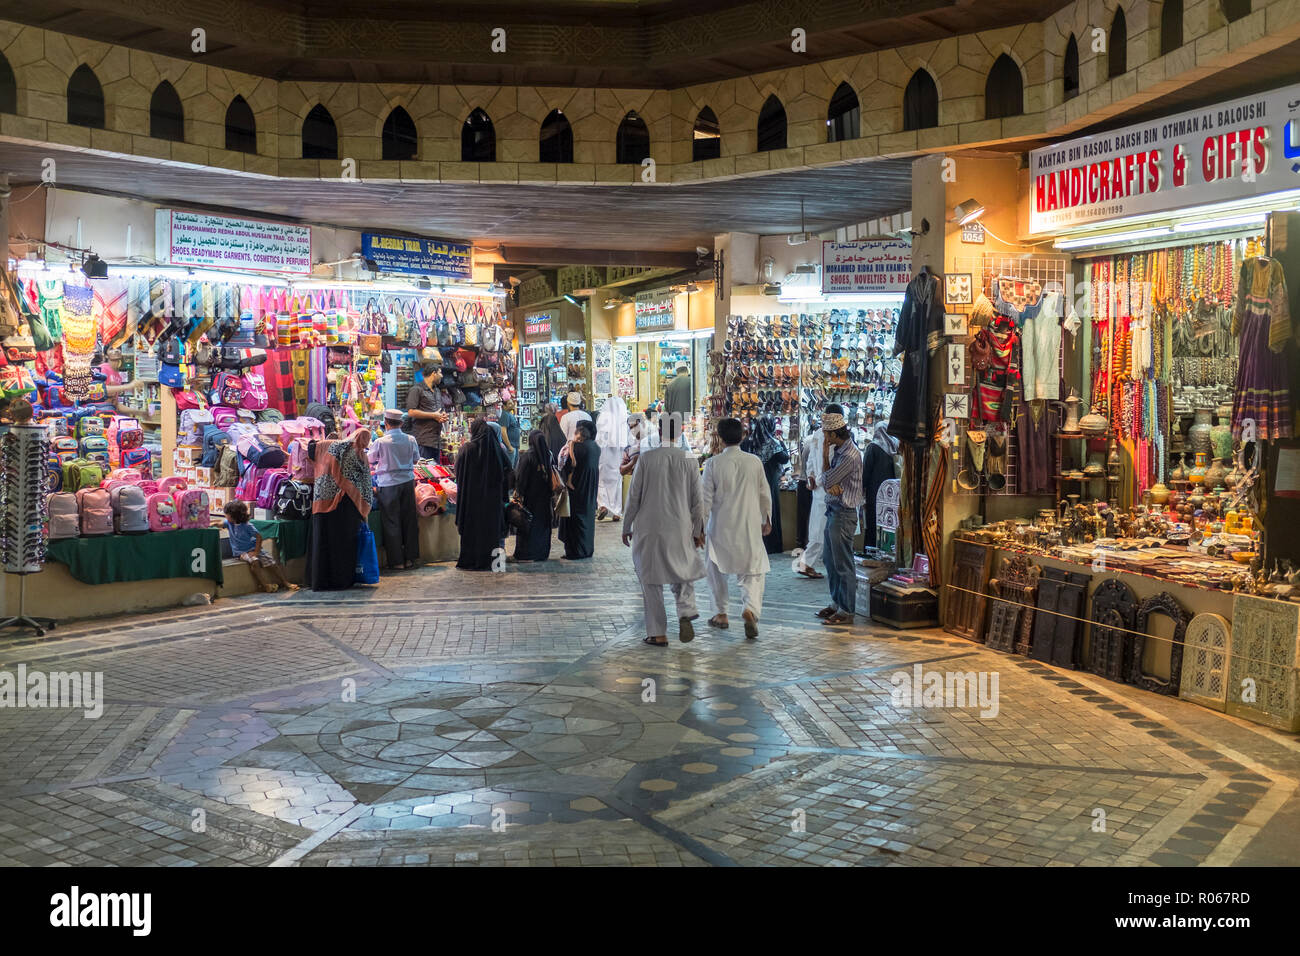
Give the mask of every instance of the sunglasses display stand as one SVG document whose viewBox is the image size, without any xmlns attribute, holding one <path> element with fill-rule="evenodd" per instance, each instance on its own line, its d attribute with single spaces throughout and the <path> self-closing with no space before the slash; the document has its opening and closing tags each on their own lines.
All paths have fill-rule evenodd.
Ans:
<svg viewBox="0 0 1300 956">
<path fill-rule="evenodd" d="M 28 617 L 25 612 L 25 583 L 27 574 L 40 572 L 44 568 L 46 549 L 45 527 L 47 519 L 45 489 L 50 445 L 47 430 L 44 426 L 14 425 L 4 429 L 0 439 L 0 515 L 5 523 L 0 538 L 0 561 L 5 572 L 20 576 L 18 614 L 0 621 L 0 629 L 11 627 L 31 627 L 39 637 L 56 625 L 52 619 Z"/>
</svg>

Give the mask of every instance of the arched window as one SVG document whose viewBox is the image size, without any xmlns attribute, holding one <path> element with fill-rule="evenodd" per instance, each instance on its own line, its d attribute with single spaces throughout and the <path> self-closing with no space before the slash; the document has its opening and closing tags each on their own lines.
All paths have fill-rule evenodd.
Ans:
<svg viewBox="0 0 1300 956">
<path fill-rule="evenodd" d="M 1078 45 L 1075 35 L 1070 34 L 1064 56 L 1062 79 L 1063 83 L 1063 100 L 1069 100 L 1078 95 L 1080 91 L 1079 64 L 1079 52 Z"/>
<path fill-rule="evenodd" d="M 1229 23 L 1243 18 L 1249 15 L 1251 11 L 1251 4 L 1250 0 L 1220 0 L 1221 7 L 1224 18 Z"/>
<path fill-rule="evenodd" d="M 1109 63 L 1108 74 L 1110 78 L 1116 78 L 1127 72 L 1127 31 L 1126 20 L 1122 7 L 1117 7 L 1113 18 L 1110 32 L 1108 53 Z"/>
<path fill-rule="evenodd" d="M 329 111 L 321 104 L 317 104 L 310 112 L 303 123 L 302 132 L 302 158 L 307 159 L 338 159 L 338 141 L 336 125 Z"/>
<path fill-rule="evenodd" d="M 650 138 L 647 123 L 634 111 L 630 111 L 620 123 L 616 136 L 616 162 L 622 164 L 639 164 L 650 156 Z"/>
<path fill-rule="evenodd" d="M 184 120 L 182 103 L 175 89 L 167 80 L 163 80 L 158 85 L 152 95 L 150 105 L 150 136 L 154 138 L 180 142 L 184 142 Z"/>
<path fill-rule="evenodd" d="M 556 109 L 551 111 L 542 122 L 539 139 L 539 163 L 570 163 L 574 161 L 572 128 L 570 123 L 561 110 Z"/>
<path fill-rule="evenodd" d="M 857 95 L 847 83 L 841 83 L 835 91 L 830 101 L 827 114 L 828 142 L 836 142 L 849 139 L 857 139 L 860 135 L 860 105 Z"/>
<path fill-rule="evenodd" d="M 241 95 L 236 95 L 229 104 L 225 117 L 225 146 L 227 150 L 249 153 L 257 153 L 256 122 L 250 106 Z"/>
<path fill-rule="evenodd" d="M 17 97 L 16 78 L 7 59 L 0 53 L 0 113 L 8 113 L 13 114 L 17 112 Z"/>
<path fill-rule="evenodd" d="M 1182 0 L 1166 0 L 1162 5 L 1160 23 L 1160 51 L 1162 56 L 1174 51 L 1183 45 L 1183 25 L 1184 13 Z"/>
<path fill-rule="evenodd" d="M 761 152 L 787 148 L 787 122 L 785 110 L 780 100 L 773 94 L 768 97 L 760 111 L 757 124 L 757 151 Z"/>
<path fill-rule="evenodd" d="M 481 108 L 474 108 L 462 127 L 461 146 L 461 161 L 466 162 L 495 162 L 495 132 L 493 124 L 487 113 Z"/>
<path fill-rule="evenodd" d="M 720 128 L 716 115 L 709 106 L 705 106 L 699 112 L 693 128 L 692 161 L 698 161 L 719 158 L 721 154 L 721 145 Z"/>
<path fill-rule="evenodd" d="M 1003 54 L 998 57 L 990 71 L 986 83 L 985 97 L 986 103 L 986 119 L 993 119 L 1021 115 L 1023 111 L 1023 78 L 1019 67 L 1009 55 Z"/>
<path fill-rule="evenodd" d="M 413 120 L 403 107 L 397 106 L 390 113 L 385 121 L 381 134 L 381 155 L 383 160 L 396 161 L 415 159 L 418 149 L 418 133 Z"/>
<path fill-rule="evenodd" d="M 910 79 L 905 90 L 903 104 L 904 131 L 909 131 L 937 127 L 939 122 L 938 113 L 938 93 L 936 83 L 928 70 L 922 68 L 917 70 Z"/>
<path fill-rule="evenodd" d="M 70 78 L 67 89 L 67 122 L 71 125 L 76 125 L 102 129 L 105 125 L 105 106 L 102 88 L 96 76 L 89 66 L 83 64 L 74 71 Z"/>
</svg>

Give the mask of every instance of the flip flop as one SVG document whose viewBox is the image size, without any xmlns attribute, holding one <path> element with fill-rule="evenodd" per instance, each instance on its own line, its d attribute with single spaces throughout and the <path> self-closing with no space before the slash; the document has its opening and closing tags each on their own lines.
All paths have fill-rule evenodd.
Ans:
<svg viewBox="0 0 1300 956">
<path fill-rule="evenodd" d="M 694 640 L 695 635 L 693 626 L 690 618 L 683 617 L 679 619 L 679 640 L 683 643 L 688 643 Z"/>
<path fill-rule="evenodd" d="M 824 578 L 824 574 L 817 572 L 814 568 L 806 567 L 799 570 L 797 573 L 807 578 L 814 579 L 820 579 Z"/>
<path fill-rule="evenodd" d="M 667 647 L 669 642 L 665 636 L 662 642 L 655 640 L 651 637 L 648 636 L 643 639 L 642 643 L 650 646 L 661 647 Z"/>
<path fill-rule="evenodd" d="M 744 630 L 746 638 L 751 640 L 757 638 L 758 634 L 758 629 L 756 620 L 748 614 L 743 616 L 744 624 Z"/>
<path fill-rule="evenodd" d="M 719 615 L 715 615 L 708 620 L 708 625 L 714 628 L 724 630 L 729 628 L 729 621 L 718 621 Z"/>
<path fill-rule="evenodd" d="M 830 626 L 848 626 L 853 624 L 853 618 L 848 615 L 836 613 L 824 619 L 823 624 Z"/>
</svg>

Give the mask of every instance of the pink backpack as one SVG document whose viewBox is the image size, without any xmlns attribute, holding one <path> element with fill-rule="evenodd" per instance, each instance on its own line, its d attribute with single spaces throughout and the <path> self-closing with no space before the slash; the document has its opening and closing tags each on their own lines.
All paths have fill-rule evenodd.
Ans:
<svg viewBox="0 0 1300 956">
<path fill-rule="evenodd" d="M 263 472 L 258 483 L 255 501 L 256 507 L 264 509 L 274 509 L 281 485 L 290 480 L 289 470 L 282 468 L 271 468 Z"/>
<path fill-rule="evenodd" d="M 230 406 L 237 409 L 244 405 L 246 390 L 244 379 L 239 373 L 227 372 L 220 372 L 215 383 L 212 397 L 223 405 Z"/>
<path fill-rule="evenodd" d="M 140 482 L 141 489 L 147 497 L 148 496 L 159 492 L 159 488 L 158 483 L 150 478 Z"/>
<path fill-rule="evenodd" d="M 227 406 L 216 405 L 211 408 L 213 419 L 212 423 L 220 429 L 224 431 L 228 431 L 228 427 L 238 421 L 238 414 L 235 408 Z"/>
<path fill-rule="evenodd" d="M 149 495 L 147 502 L 149 530 L 153 532 L 175 530 L 178 525 L 175 503 L 172 495 L 162 492 Z"/>
<path fill-rule="evenodd" d="M 280 422 L 267 421 L 256 424 L 259 434 L 275 442 L 283 447 L 287 447 L 287 442 L 285 441 L 283 429 Z"/>
<path fill-rule="evenodd" d="M 190 489 L 178 492 L 175 496 L 175 502 L 179 528 L 184 529 L 200 529 L 209 527 L 211 523 L 209 498 L 207 492 L 199 489 Z"/>
<path fill-rule="evenodd" d="M 260 469 L 255 466 L 247 465 L 242 472 L 234 491 L 234 497 L 243 501 L 252 502 L 256 499 L 260 480 L 266 469 Z"/>
<path fill-rule="evenodd" d="M 110 471 L 106 477 L 106 480 L 117 480 L 130 483 L 139 484 L 143 480 L 139 471 L 134 468 L 118 468 Z"/>
<path fill-rule="evenodd" d="M 323 422 L 313 417 L 299 416 L 297 420 L 300 423 L 306 428 L 307 437 L 311 440 L 324 440 L 327 433 Z"/>
<path fill-rule="evenodd" d="M 307 455 L 309 439 L 303 437 L 295 440 L 289 446 L 289 469 L 293 479 L 310 484 L 314 482 L 315 465 Z"/>
<path fill-rule="evenodd" d="M 178 492 L 185 491 L 188 487 L 188 483 L 185 478 L 177 476 L 170 476 L 162 479 L 158 484 L 158 488 L 159 492 L 173 495 Z"/>
<path fill-rule="evenodd" d="M 49 540 L 78 537 L 80 533 L 80 519 L 77 496 L 71 493 L 52 493 L 46 497 L 49 533 Z"/>
<path fill-rule="evenodd" d="M 243 375 L 244 393 L 242 407 L 249 410 L 258 411 L 266 409 L 269 402 L 269 398 L 263 374 L 255 369 L 247 369 Z"/>
<path fill-rule="evenodd" d="M 113 514 L 109 492 L 99 488 L 84 488 L 77 491 L 76 498 L 82 536 L 91 536 L 110 535 L 114 533 Z"/>
<path fill-rule="evenodd" d="M 305 438 L 307 434 L 307 428 L 300 420 L 294 419 L 286 419 L 279 423 L 281 431 L 281 440 L 286 448 L 290 447 L 291 443 L 300 438 Z"/>
</svg>

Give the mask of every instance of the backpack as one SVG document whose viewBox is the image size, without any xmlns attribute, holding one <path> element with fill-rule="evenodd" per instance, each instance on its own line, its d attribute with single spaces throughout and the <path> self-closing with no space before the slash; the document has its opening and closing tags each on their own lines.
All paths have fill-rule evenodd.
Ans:
<svg viewBox="0 0 1300 956">
<path fill-rule="evenodd" d="M 146 498 L 150 495 L 158 493 L 159 490 L 157 482 L 151 479 L 147 479 L 139 483 L 140 487 L 145 494 Z"/>
<path fill-rule="evenodd" d="M 188 488 L 188 483 L 185 478 L 178 476 L 170 476 L 162 479 L 159 483 L 159 492 L 171 495 Z"/>
<path fill-rule="evenodd" d="M 221 372 L 217 377 L 212 394 L 213 404 L 219 404 L 238 409 L 243 405 L 245 394 L 245 386 L 244 379 L 238 373 L 230 372 Z"/>
<path fill-rule="evenodd" d="M 276 505 L 281 486 L 290 481 L 289 472 L 284 468 L 270 468 L 263 473 L 258 481 L 255 502 L 256 507 L 264 509 L 273 509 Z"/>
<path fill-rule="evenodd" d="M 210 504 L 207 492 L 200 489 L 189 489 L 176 493 L 175 501 L 179 527 L 185 529 L 200 529 L 209 527 L 211 523 Z"/>
<path fill-rule="evenodd" d="M 147 497 L 138 484 L 123 483 L 110 492 L 115 528 L 118 533 L 144 533 L 150 530 L 149 523 Z"/>
<path fill-rule="evenodd" d="M 217 405 L 212 407 L 210 410 L 213 417 L 213 422 L 218 428 L 225 429 L 230 425 L 238 421 L 238 415 L 236 409 L 226 406 Z"/>
<path fill-rule="evenodd" d="M 294 480 L 311 484 L 314 480 L 314 463 L 308 456 L 309 440 L 304 437 L 294 440 L 289 446 L 289 470 Z"/>
<path fill-rule="evenodd" d="M 148 496 L 147 501 L 147 514 L 149 531 L 166 531 L 175 529 L 177 525 L 177 519 L 174 499 L 171 495 L 161 491 Z"/>
<path fill-rule="evenodd" d="M 75 437 L 67 436 L 61 436 L 53 438 L 52 445 L 53 450 L 56 455 L 70 454 L 74 458 L 78 452 L 79 444 Z"/>
<path fill-rule="evenodd" d="M 181 413 L 179 423 L 179 431 L 177 443 L 183 445 L 196 445 L 201 443 L 206 427 L 213 424 L 214 420 L 212 412 L 207 409 L 187 409 Z"/>
<path fill-rule="evenodd" d="M 74 493 L 84 487 L 91 488 L 97 487 L 103 479 L 104 471 L 100 466 L 82 457 L 76 457 L 65 462 L 63 466 L 63 488 L 65 492 Z"/>
<path fill-rule="evenodd" d="M 258 434 L 284 448 L 287 444 L 284 440 L 284 436 L 282 427 L 279 422 L 267 421 L 257 423 Z"/>
<path fill-rule="evenodd" d="M 213 469 L 212 483 L 214 487 L 225 487 L 234 488 L 239 482 L 239 460 L 238 455 L 233 445 L 226 444 L 220 447 L 216 463 Z"/>
<path fill-rule="evenodd" d="M 128 483 L 139 484 L 142 479 L 138 470 L 128 467 L 121 467 L 110 471 L 105 477 L 105 481 L 112 480 L 116 480 Z"/>
<path fill-rule="evenodd" d="M 313 485 L 301 481 L 290 479 L 280 484 L 274 505 L 274 518 L 282 520 L 306 519 L 310 516 L 313 498 Z"/>
<path fill-rule="evenodd" d="M 247 502 L 252 502 L 256 499 L 259 482 L 265 470 L 250 464 L 245 461 L 240 462 L 240 475 L 235 488 L 234 497 Z"/>
<path fill-rule="evenodd" d="M 305 438 L 307 434 L 307 428 L 300 419 L 286 419 L 279 422 L 281 433 L 281 440 L 287 449 L 295 439 Z"/>
<path fill-rule="evenodd" d="M 76 493 L 76 501 L 79 513 L 82 536 L 90 536 L 111 535 L 114 530 L 113 514 L 109 492 L 97 487 L 82 487 Z"/>
<path fill-rule="evenodd" d="M 45 489 L 47 493 L 56 493 L 62 490 L 63 480 L 62 462 L 56 455 L 50 454 L 46 460 L 47 481 Z"/>
<path fill-rule="evenodd" d="M 299 416 L 297 420 L 306 430 L 306 435 L 311 440 L 324 440 L 327 434 L 324 423 L 318 419 L 311 417 Z"/>
<path fill-rule="evenodd" d="M 92 453 L 96 454 L 102 453 L 106 458 L 108 453 L 108 439 L 101 434 L 97 435 L 92 434 L 79 440 L 79 453 L 84 457 L 90 457 Z"/>
<path fill-rule="evenodd" d="M 50 540 L 78 537 L 80 533 L 80 519 L 76 494 L 55 492 L 48 495 L 46 500 Z"/>
<path fill-rule="evenodd" d="M 121 457 L 121 465 L 125 468 L 130 468 L 143 478 L 152 477 L 152 455 L 149 449 L 141 447 L 123 451 Z"/>
<path fill-rule="evenodd" d="M 287 462 L 287 456 L 283 448 L 264 436 L 255 434 L 242 437 L 236 440 L 236 448 L 240 456 L 254 466 L 260 468 L 279 468 Z"/>
<path fill-rule="evenodd" d="M 260 371 L 250 369 L 245 371 L 243 376 L 244 394 L 242 404 L 242 408 L 254 411 L 260 411 L 268 408 L 269 398 L 263 375 Z"/>
<path fill-rule="evenodd" d="M 227 432 L 214 424 L 209 424 L 204 427 L 202 435 L 202 446 L 203 450 L 200 462 L 200 466 L 211 468 L 216 466 L 220 458 L 222 445 L 234 445 Z"/>
<path fill-rule="evenodd" d="M 85 415 L 78 420 L 75 432 L 75 437 L 80 440 L 92 435 L 103 437 L 104 427 L 102 420 L 92 415 Z"/>
</svg>

